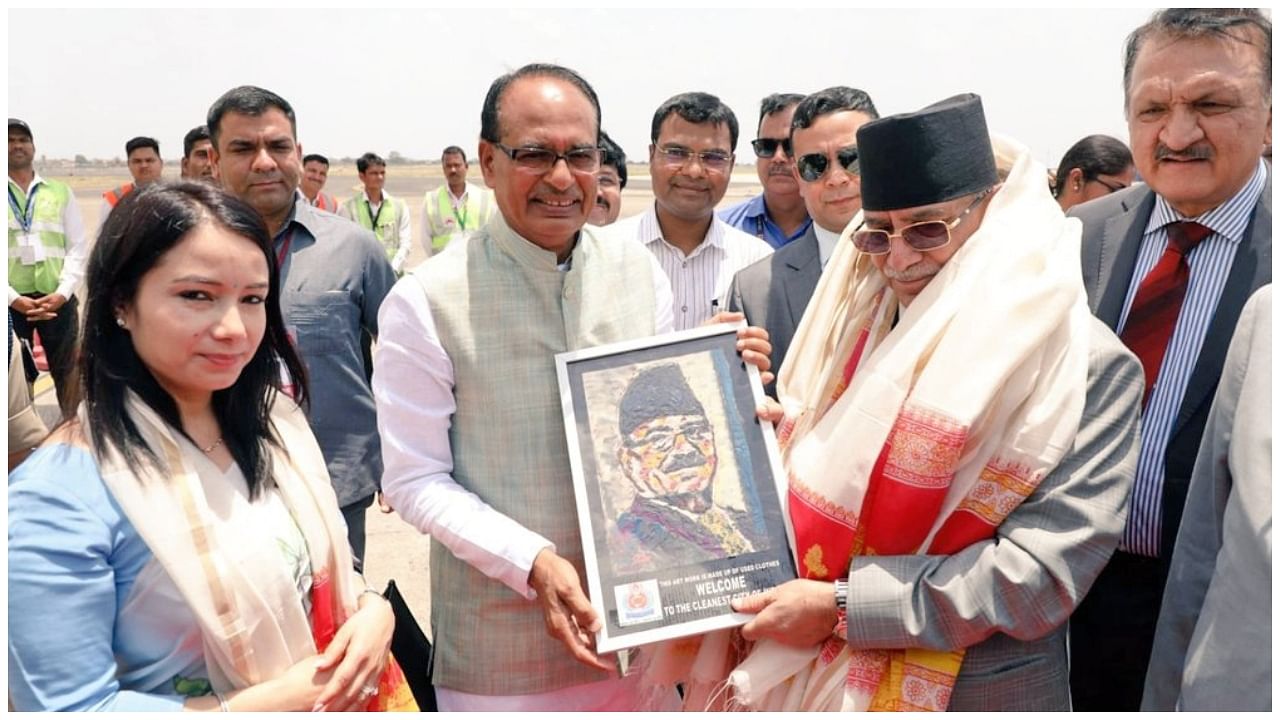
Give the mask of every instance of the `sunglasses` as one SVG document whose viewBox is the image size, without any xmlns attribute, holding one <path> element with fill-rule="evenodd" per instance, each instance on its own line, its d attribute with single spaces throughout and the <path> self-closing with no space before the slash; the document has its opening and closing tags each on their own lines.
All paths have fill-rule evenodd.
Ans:
<svg viewBox="0 0 1280 720">
<path fill-rule="evenodd" d="M 950 221 L 932 220 L 910 224 L 895 235 L 885 230 L 863 229 L 856 231 L 851 238 L 855 247 L 863 253 L 874 255 L 885 254 L 889 252 L 892 237 L 900 237 L 909 247 L 918 252 L 925 252 L 946 246 L 951 240 L 951 232 L 985 197 L 991 193 L 993 188 L 989 188 L 979 194 L 966 209 Z"/>
<path fill-rule="evenodd" d="M 822 178 L 831 166 L 831 162 L 827 155 L 819 153 L 811 153 L 799 157 L 796 161 L 796 166 L 801 179 L 807 182 L 815 182 Z M 858 160 L 859 156 L 857 146 L 847 146 L 836 151 L 835 162 L 850 174 L 857 174 L 859 170 Z"/>
<path fill-rule="evenodd" d="M 774 138 L 758 138 L 751 142 L 752 147 L 755 154 L 758 158 L 767 159 L 774 157 L 780 147 L 786 155 L 790 156 L 791 152 L 791 144 L 789 138 L 776 139 Z"/>
<path fill-rule="evenodd" d="M 547 148 L 533 147 L 524 147 L 512 148 L 501 143 L 495 142 L 491 144 L 508 156 L 520 169 L 540 174 L 549 172 L 560 159 L 565 159 L 569 171 L 582 174 L 595 174 L 599 168 L 601 160 L 601 150 L 597 147 L 574 148 L 562 154 Z"/>
</svg>

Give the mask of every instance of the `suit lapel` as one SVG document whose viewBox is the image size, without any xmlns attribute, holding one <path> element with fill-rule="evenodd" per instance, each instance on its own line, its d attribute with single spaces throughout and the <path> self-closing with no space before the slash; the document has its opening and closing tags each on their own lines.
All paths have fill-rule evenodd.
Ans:
<svg viewBox="0 0 1280 720">
<path fill-rule="evenodd" d="M 801 237 L 792 242 L 798 245 L 796 251 L 790 254 L 785 264 L 787 269 L 780 279 L 782 280 L 793 328 L 798 326 L 803 314 L 819 280 L 822 270 L 817 240 L 811 225 L 809 230 Z"/>
<path fill-rule="evenodd" d="M 1229 275 L 1220 298 L 1187 388 L 1171 437 L 1176 436 L 1202 403 L 1207 402 L 1218 385 L 1227 349 L 1243 306 L 1256 289 L 1271 281 L 1271 181 L 1269 176 L 1263 192 L 1251 216 L 1250 221 L 1233 261 Z"/>
<path fill-rule="evenodd" d="M 1101 290 L 1095 313 L 1111 330 L 1116 331 L 1135 267 L 1145 228 L 1155 204 L 1155 194 L 1148 189 L 1121 213 L 1107 219 L 1104 226 L 1103 241 L 1100 246 L 1100 267 L 1110 269 L 1106 272 L 1098 274 Z"/>
</svg>

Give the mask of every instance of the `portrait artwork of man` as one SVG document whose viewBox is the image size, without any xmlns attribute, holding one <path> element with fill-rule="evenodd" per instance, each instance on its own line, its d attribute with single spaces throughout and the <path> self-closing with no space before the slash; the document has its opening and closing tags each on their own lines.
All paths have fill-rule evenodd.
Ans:
<svg viewBox="0 0 1280 720">
<path fill-rule="evenodd" d="M 677 365 L 668 363 L 644 369 L 630 382 L 620 402 L 618 416 L 620 442 L 617 452 L 619 466 L 634 490 L 634 501 L 618 515 L 608 543 L 615 572 L 621 574 L 732 557 L 757 550 L 747 513 L 719 505 L 713 500 L 718 464 L 715 433 L 706 411 Z"/>
</svg>

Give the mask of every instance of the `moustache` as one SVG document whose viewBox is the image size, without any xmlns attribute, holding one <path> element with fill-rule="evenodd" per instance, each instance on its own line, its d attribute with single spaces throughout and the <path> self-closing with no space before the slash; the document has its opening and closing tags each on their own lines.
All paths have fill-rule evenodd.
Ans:
<svg viewBox="0 0 1280 720">
<path fill-rule="evenodd" d="M 1208 144 L 1197 144 L 1176 152 L 1163 143 L 1158 143 L 1155 152 L 1155 158 L 1157 161 L 1169 159 L 1184 160 L 1207 160 L 1212 158 L 1213 150 Z"/>
<path fill-rule="evenodd" d="M 780 176 L 793 177 L 791 165 L 787 163 L 774 163 L 769 166 L 768 176 Z"/>
<path fill-rule="evenodd" d="M 596 206 L 608 209 L 610 208 L 610 204 L 606 197 L 602 195 L 598 195 L 596 199 Z"/>
<path fill-rule="evenodd" d="M 886 263 L 882 268 L 882 272 L 888 279 L 903 282 L 913 282 L 934 275 L 940 268 L 934 264 L 929 262 L 920 262 L 902 270 L 896 270 L 892 268 Z"/>
</svg>

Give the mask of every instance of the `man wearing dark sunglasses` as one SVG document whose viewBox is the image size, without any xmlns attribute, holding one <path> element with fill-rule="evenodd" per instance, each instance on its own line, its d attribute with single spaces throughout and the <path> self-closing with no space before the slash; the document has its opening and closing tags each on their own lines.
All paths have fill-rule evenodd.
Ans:
<svg viewBox="0 0 1280 720">
<path fill-rule="evenodd" d="M 763 189 L 761 194 L 718 212 L 719 217 L 732 226 L 766 241 L 776 250 L 804 236 L 810 225 L 810 220 L 794 176 L 789 137 L 791 121 L 797 105 L 805 96 L 793 93 L 774 93 L 762 99 L 757 137 L 751 144 L 756 158 L 757 174 Z"/>
<path fill-rule="evenodd" d="M 789 511 L 803 578 L 733 603 L 735 610 L 756 615 L 742 630 L 744 638 L 792 646 L 782 651 L 763 643 L 730 680 L 766 700 L 753 710 L 793 710 L 767 702 L 780 694 L 804 698 L 805 709 L 937 710 L 978 711 L 1068 711 L 1066 622 L 1118 543 L 1137 453 L 1141 368 L 1113 334 L 1091 315 L 1077 265 L 1081 227 L 1063 216 L 1044 182 L 1046 171 L 1025 147 L 1001 139 L 999 156 L 1011 159 L 1006 180 L 999 181 L 993 145 L 977 95 L 960 95 L 919 110 L 866 123 L 857 133 L 865 223 L 845 231 L 853 240 L 837 249 L 802 320 L 778 385 L 785 416 L 780 442 L 793 498 Z M 786 693 L 771 691 L 780 659 L 804 651 L 813 658 L 794 675 Z M 844 662 L 860 683 L 828 689 L 816 678 L 838 674 Z M 928 667 L 928 681 L 894 680 Z"/>
<path fill-rule="evenodd" d="M 862 90 L 837 85 L 805 97 L 794 110 L 789 133 L 789 153 L 798 159 L 795 164 L 799 192 L 813 221 L 808 232 L 774 253 L 739 272 L 730 289 L 729 310 L 744 312 L 749 324 L 762 324 L 769 333 L 773 347 L 772 366 L 780 368 L 803 313 L 841 233 L 861 208 L 861 194 L 857 163 L 856 132 L 863 124 L 880 117 L 870 97 Z M 772 396 L 776 387 L 769 385 L 765 391 Z"/>
<path fill-rule="evenodd" d="M 656 110 L 651 124 L 650 171 L 655 202 L 648 211 L 613 225 L 609 230 L 618 236 L 637 239 L 653 253 L 669 279 L 674 298 L 673 311 L 675 330 L 683 330 L 702 325 L 727 305 L 728 288 L 736 271 L 774 252 L 769 244 L 728 225 L 713 212 L 727 190 L 734 165 L 734 149 L 738 138 L 738 123 L 733 111 L 716 96 L 702 92 L 688 92 L 670 98 Z"/>
</svg>

